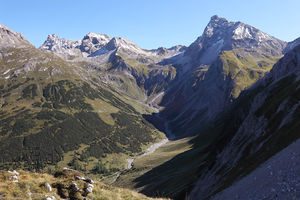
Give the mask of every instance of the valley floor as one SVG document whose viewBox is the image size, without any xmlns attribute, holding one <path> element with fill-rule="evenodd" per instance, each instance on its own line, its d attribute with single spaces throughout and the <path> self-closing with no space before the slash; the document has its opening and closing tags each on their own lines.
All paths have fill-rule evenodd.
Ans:
<svg viewBox="0 0 300 200">
<path fill-rule="evenodd" d="M 164 140 L 159 143 L 157 143 L 159 148 L 151 149 L 152 151 L 148 151 L 143 155 L 136 158 L 132 164 L 132 168 L 121 174 L 114 184 L 115 185 L 128 188 L 140 190 L 143 189 L 136 186 L 139 183 L 134 180 L 156 167 L 159 166 L 183 152 L 190 150 L 192 146 L 189 142 L 192 138 L 185 138 L 178 140 L 172 141 L 168 141 Z"/>
<path fill-rule="evenodd" d="M 149 155 L 153 153 L 159 148 L 164 145 L 170 140 L 167 139 L 163 139 L 162 141 L 155 143 L 150 146 L 145 153 L 137 157 L 139 158 Z M 129 159 L 127 159 L 128 165 L 128 169 L 131 169 L 135 160 L 136 159 L 131 158 Z"/>
<path fill-rule="evenodd" d="M 211 199 L 213 200 L 253 200 L 272 199 L 277 200 L 289 199 L 293 200 L 300 199 L 300 139 L 295 142 L 271 158 L 254 171 L 245 177 L 240 180 L 236 182 L 230 187 L 219 193 Z"/>
</svg>

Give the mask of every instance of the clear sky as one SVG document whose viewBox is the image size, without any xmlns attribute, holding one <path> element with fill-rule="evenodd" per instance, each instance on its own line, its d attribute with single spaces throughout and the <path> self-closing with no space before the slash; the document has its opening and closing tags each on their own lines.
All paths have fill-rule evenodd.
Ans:
<svg viewBox="0 0 300 200">
<path fill-rule="evenodd" d="M 46 38 L 48 34 L 54 33 L 60 37 L 76 40 L 82 39 L 83 36 L 89 32 L 105 33 L 111 36 L 125 37 L 143 48 L 150 49 L 162 46 L 169 47 L 179 44 L 188 45 L 201 35 L 211 16 L 216 14 L 221 17 L 225 17 L 230 21 L 241 21 L 256 27 L 265 32 L 285 41 L 290 41 L 300 36 L 300 0 L 294 0 L 211 0 L 105 0 L 4 0 L 0 0 L 0 23 L 22 34 L 37 47 L 41 45 Z"/>
</svg>

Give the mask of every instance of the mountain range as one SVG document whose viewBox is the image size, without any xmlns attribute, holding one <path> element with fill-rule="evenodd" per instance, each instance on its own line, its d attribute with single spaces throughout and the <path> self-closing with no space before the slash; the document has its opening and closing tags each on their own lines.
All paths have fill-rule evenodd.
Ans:
<svg viewBox="0 0 300 200">
<path fill-rule="evenodd" d="M 217 16 L 213 16 L 200 37 L 187 47 L 179 45 L 169 48 L 162 47 L 151 50 L 145 50 L 125 38 L 111 37 L 105 34 L 89 33 L 80 40 L 76 41 L 60 38 L 54 34 L 49 35 L 45 42 L 37 49 L 19 33 L 0 24 L 0 92 L 1 98 L 0 127 L 0 169 L 20 168 L 36 171 L 52 171 L 57 168 L 68 166 L 88 174 L 95 174 L 113 184 L 134 189 L 153 197 L 159 196 L 177 199 L 210 199 L 256 169 L 260 165 L 298 139 L 298 100 L 300 38 L 288 43 L 241 22 L 231 22 Z M 170 142 L 155 153 L 144 155 L 148 148 L 167 138 Z M 283 198 L 295 193 L 281 194 Z M 151 161 L 151 168 L 144 164 Z M 280 192 L 276 190 L 272 198 Z"/>
</svg>

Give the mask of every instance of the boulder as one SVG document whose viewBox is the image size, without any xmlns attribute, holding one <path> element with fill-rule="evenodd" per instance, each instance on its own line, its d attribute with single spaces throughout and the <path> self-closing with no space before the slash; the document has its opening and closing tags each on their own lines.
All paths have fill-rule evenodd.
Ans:
<svg viewBox="0 0 300 200">
<path fill-rule="evenodd" d="M 50 193 L 52 190 L 52 188 L 49 183 L 48 184 L 46 181 L 45 186 Z"/>
<path fill-rule="evenodd" d="M 53 196 L 51 196 L 45 195 L 45 198 L 42 200 L 55 200 L 57 199 Z"/>
</svg>

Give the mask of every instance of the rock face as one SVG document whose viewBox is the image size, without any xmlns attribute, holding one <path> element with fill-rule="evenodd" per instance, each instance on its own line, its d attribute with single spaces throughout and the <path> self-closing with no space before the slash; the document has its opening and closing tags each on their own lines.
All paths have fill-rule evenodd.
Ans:
<svg viewBox="0 0 300 200">
<path fill-rule="evenodd" d="M 85 35 L 81 42 L 80 46 L 80 50 L 89 54 L 89 55 L 95 52 L 108 43 L 111 39 L 109 36 L 104 34 L 88 33 L 89 34 Z"/>
<path fill-rule="evenodd" d="M 84 36 L 82 40 L 75 41 L 62 38 L 60 38 L 54 34 L 49 34 L 46 40 L 40 48 L 42 50 L 50 51 L 65 59 L 74 59 L 75 56 L 80 57 L 86 57 L 92 54 L 98 50 L 109 42 L 111 38 L 108 36 L 104 34 L 88 33 L 88 34 Z"/>
<path fill-rule="evenodd" d="M 67 56 L 74 55 L 72 56 L 79 55 L 80 55 L 79 47 L 80 43 L 80 41 L 76 41 L 64 39 L 64 38 L 62 39 L 55 35 L 56 34 L 51 34 L 50 36 L 49 34 L 47 39 L 40 48 L 40 49 L 44 50 L 48 50 L 53 52 L 61 56 L 63 55 Z"/>
<path fill-rule="evenodd" d="M 12 30 L 1 24 L 0 25 L 0 49 L 5 48 L 20 48 L 28 46 L 31 46 L 31 44 L 26 40 L 24 36 L 19 33 L 16 32 Z"/>
<path fill-rule="evenodd" d="M 229 113 L 230 117 L 230 121 L 226 121 L 218 140 L 213 145 L 219 149 L 211 154 L 214 163 L 206 172 L 202 174 L 198 182 L 191 195 L 191 199 L 207 198 L 216 192 L 221 190 L 231 185 L 233 181 L 253 170 L 270 157 L 300 138 L 299 130 L 299 95 L 300 63 L 300 46 L 296 46 L 283 57 L 263 79 L 259 81 L 239 98 Z"/>
</svg>

